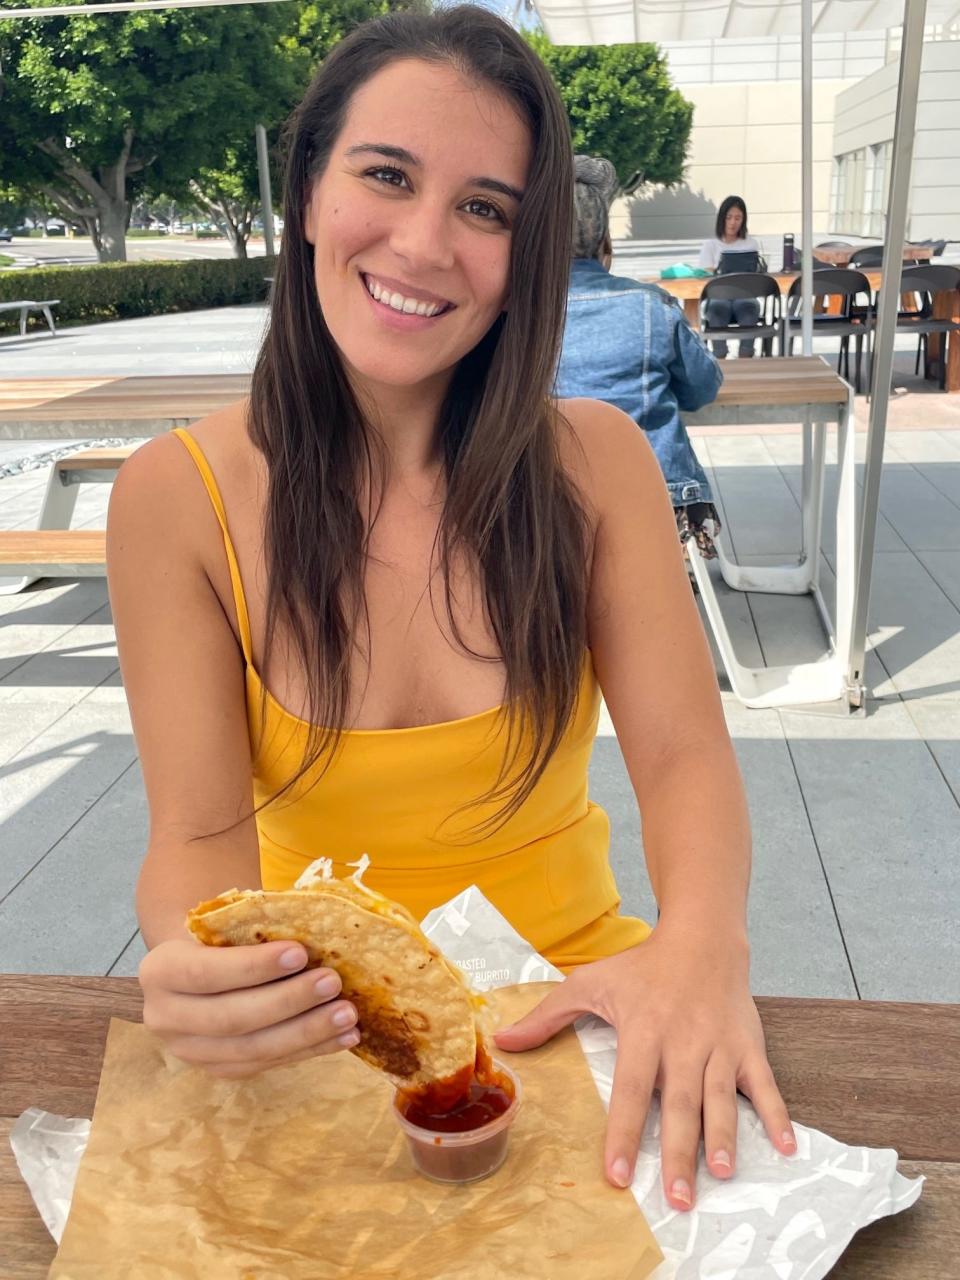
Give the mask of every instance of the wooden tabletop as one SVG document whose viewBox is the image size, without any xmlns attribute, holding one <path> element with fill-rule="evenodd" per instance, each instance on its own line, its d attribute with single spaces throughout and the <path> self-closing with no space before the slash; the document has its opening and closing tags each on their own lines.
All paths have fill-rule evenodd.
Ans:
<svg viewBox="0 0 960 1280">
<path fill-rule="evenodd" d="M 63 420 L 94 423 L 163 421 L 171 426 L 196 420 L 246 395 L 250 385 L 250 374 L 195 374 L 189 375 L 100 377 L 94 378 L 17 378 L 0 380 L 0 426 L 5 422 L 55 422 Z"/>
<path fill-rule="evenodd" d="M 686 303 L 699 301 L 706 283 L 719 277 L 712 276 L 692 277 L 677 279 L 661 279 L 657 277 L 647 277 L 643 282 L 655 284 L 680 301 Z M 795 281 L 800 278 L 800 271 L 790 273 L 778 272 L 767 273 L 777 282 L 782 295 L 786 295 Z M 878 289 L 882 280 L 882 272 L 878 269 L 866 269 L 861 272 L 868 280 L 873 290 Z"/>
<path fill-rule="evenodd" d="M 728 405 L 749 406 L 795 405 L 802 404 L 836 404 L 846 402 L 848 395 L 848 386 L 822 356 L 771 358 L 773 359 L 728 360 L 723 363 L 724 380 L 713 403 L 718 409 Z"/>
<path fill-rule="evenodd" d="M 947 1280 L 960 1272 L 960 1006 L 786 999 L 759 999 L 770 1058 L 793 1118 L 848 1143 L 897 1149 L 902 1173 L 927 1177 L 921 1200 L 912 1208 L 859 1232 L 832 1274 L 844 1280 Z M 70 1117 L 92 1115 L 109 1017 L 140 1019 L 140 991 L 134 979 L 0 975 L 0 1280 L 33 1280 L 46 1275 L 55 1248 L 20 1177 L 6 1139 L 14 1119 L 30 1105 Z"/>
<path fill-rule="evenodd" d="M 875 247 L 862 245 L 831 248 L 823 246 L 815 246 L 813 250 L 814 256 L 821 261 L 837 266 L 847 266 L 852 256 L 865 247 Z M 904 244 L 902 257 L 904 261 L 928 261 L 932 256 L 932 246 L 912 245 Z"/>
<path fill-rule="evenodd" d="M 249 389 L 249 375 L 196 375 L 161 377 L 130 376 L 92 379 L 58 378 L 0 380 L 0 425 L 12 421 L 57 423 L 65 419 L 107 423 L 164 421 L 170 426 L 195 420 L 245 396 Z M 725 384 L 718 397 L 725 402 L 754 402 L 774 392 L 779 403 L 834 402 L 840 397 L 840 381 L 820 357 L 797 357 L 786 360 L 756 360 L 754 370 L 741 370 L 734 360 L 725 365 Z M 681 286 L 703 282 L 675 280 L 664 285 Z"/>
</svg>

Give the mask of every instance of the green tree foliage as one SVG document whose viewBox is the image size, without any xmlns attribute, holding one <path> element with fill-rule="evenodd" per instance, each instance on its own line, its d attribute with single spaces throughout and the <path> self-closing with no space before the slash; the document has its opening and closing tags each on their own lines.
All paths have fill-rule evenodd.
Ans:
<svg viewBox="0 0 960 1280">
<path fill-rule="evenodd" d="M 76 16 L 0 22 L 0 183 L 42 200 L 94 239 L 101 261 L 125 259 L 124 239 L 132 197 L 149 188 L 170 192 L 181 189 L 208 164 L 218 165 L 238 137 L 252 139 L 255 122 L 276 120 L 295 103 L 309 75 L 310 54 L 291 34 L 290 6 L 279 4 Z M 46 0 L 25 0 L 34 8 Z"/>
<path fill-rule="evenodd" d="M 553 46 L 541 32 L 527 33 L 526 38 L 549 68 L 567 109 L 575 152 L 607 157 L 614 165 L 623 184 L 639 172 L 642 182 L 671 186 L 681 182 L 693 116 L 693 106 L 671 83 L 665 59 L 655 44 L 596 46 Z"/>
<path fill-rule="evenodd" d="M 368 19 L 397 10 L 428 10 L 427 0 L 301 0 L 280 6 L 289 17 L 288 29 L 279 41 L 278 56 L 289 58 L 300 76 L 291 99 L 277 102 L 259 120 L 267 129 L 273 191 L 279 191 L 280 159 L 279 155 L 282 124 L 307 87 L 310 75 L 334 45 L 355 27 Z M 237 257 L 244 258 L 252 221 L 260 207 L 259 182 L 253 133 L 237 133 L 190 178 L 183 196 L 199 206 L 224 226 Z"/>
</svg>

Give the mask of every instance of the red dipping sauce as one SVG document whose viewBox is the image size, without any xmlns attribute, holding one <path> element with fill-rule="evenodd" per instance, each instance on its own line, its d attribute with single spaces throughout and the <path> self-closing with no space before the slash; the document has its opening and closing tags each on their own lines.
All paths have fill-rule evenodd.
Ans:
<svg viewBox="0 0 960 1280">
<path fill-rule="evenodd" d="M 506 1112 L 514 1100 L 515 1094 L 514 1086 L 508 1077 L 500 1074 L 499 1079 L 485 1084 L 475 1079 L 470 1083 L 467 1095 L 451 1109 L 439 1111 L 429 1097 L 400 1095 L 397 1100 L 397 1109 L 409 1123 L 423 1129 L 441 1133 L 460 1133 L 479 1129 Z"/>
<path fill-rule="evenodd" d="M 464 1092 L 461 1084 L 458 1100 L 450 1107 L 450 1096 L 412 1095 L 398 1091 L 394 1101 L 394 1113 L 407 1138 L 414 1166 L 421 1174 L 434 1181 L 445 1183 L 472 1182 L 491 1175 L 500 1167 L 506 1157 L 509 1129 L 519 1109 L 522 1092 L 518 1078 L 500 1062 L 485 1063 L 481 1078 L 471 1079 Z"/>
</svg>

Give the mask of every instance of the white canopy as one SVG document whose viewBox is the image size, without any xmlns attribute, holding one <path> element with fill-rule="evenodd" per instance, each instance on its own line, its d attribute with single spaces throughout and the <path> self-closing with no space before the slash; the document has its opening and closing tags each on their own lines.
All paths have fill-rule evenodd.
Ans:
<svg viewBox="0 0 960 1280">
<path fill-rule="evenodd" d="M 648 41 L 677 41 L 722 38 L 739 39 L 801 34 L 801 0 L 533 0 L 546 33 L 554 44 L 609 44 Z M 881 30 L 902 25 L 904 12 L 903 0 L 812 0 L 813 33 L 822 34 L 861 30 Z M 927 0 L 926 23 L 943 24 L 960 21 L 960 0 Z"/>
</svg>

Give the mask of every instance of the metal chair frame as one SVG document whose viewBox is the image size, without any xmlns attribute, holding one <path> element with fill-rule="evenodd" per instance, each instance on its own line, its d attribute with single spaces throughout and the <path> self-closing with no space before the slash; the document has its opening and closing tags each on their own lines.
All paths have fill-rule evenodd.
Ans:
<svg viewBox="0 0 960 1280">
<path fill-rule="evenodd" d="M 855 341 L 855 392 L 860 393 L 863 348 L 865 342 L 869 355 L 874 316 L 872 305 L 872 291 L 868 280 L 861 272 L 847 268 L 826 267 L 814 271 L 814 299 L 840 295 L 844 300 L 842 315 L 813 314 L 814 336 L 841 338 L 836 371 L 849 382 L 849 341 L 852 336 Z M 788 356 L 793 354 L 793 343 L 801 328 L 802 281 L 799 277 L 792 284 L 785 300 L 780 354 Z M 866 298 L 866 306 L 855 308 L 854 300 L 861 295 Z"/>
</svg>

